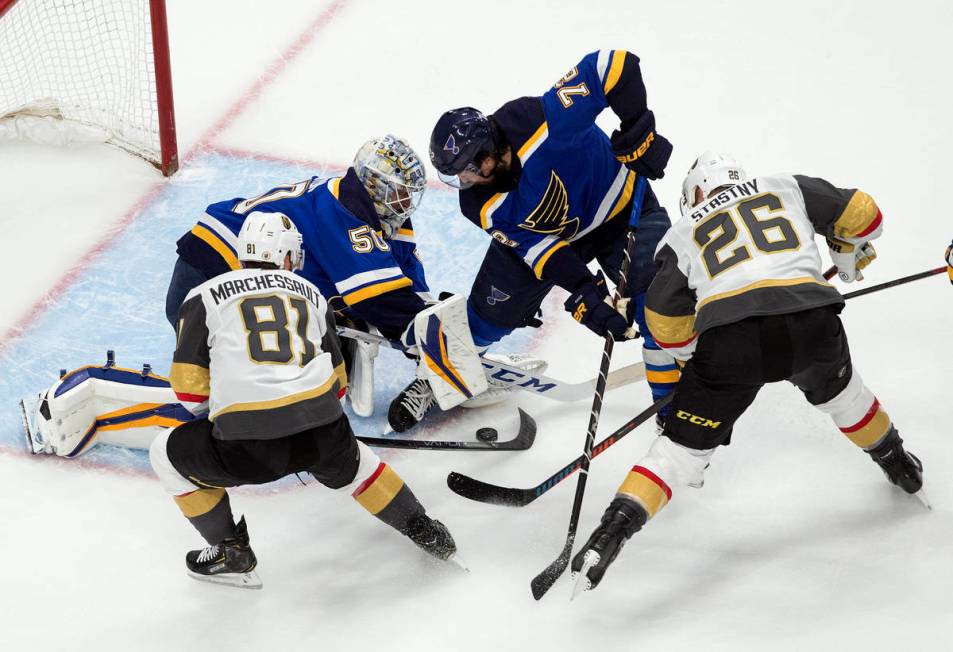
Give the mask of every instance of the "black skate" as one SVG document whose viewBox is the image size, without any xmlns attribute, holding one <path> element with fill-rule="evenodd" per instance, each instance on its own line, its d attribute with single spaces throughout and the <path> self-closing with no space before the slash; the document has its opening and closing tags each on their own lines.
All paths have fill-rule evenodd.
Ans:
<svg viewBox="0 0 953 652">
<path fill-rule="evenodd" d="M 573 592 L 573 598 L 580 592 L 594 589 L 601 581 L 607 569 L 618 555 L 627 540 L 645 524 L 648 519 L 646 511 L 635 501 L 625 498 L 615 498 L 602 516 L 601 522 L 589 539 L 572 561 L 571 570 L 576 582 Z"/>
<path fill-rule="evenodd" d="M 866 451 L 880 467 L 891 482 L 910 494 L 916 494 L 922 489 L 922 464 L 918 458 L 903 448 L 903 442 L 895 428 L 892 425 L 886 436 L 876 447 Z"/>
<path fill-rule="evenodd" d="M 187 573 L 192 577 L 199 580 L 252 589 L 261 589 L 262 583 L 255 570 L 257 559 L 249 544 L 249 538 L 244 516 L 235 527 L 234 535 L 215 545 L 199 550 L 190 551 L 186 557 Z"/>
<path fill-rule="evenodd" d="M 429 554 L 441 560 L 448 561 L 456 554 L 456 545 L 448 529 L 441 522 L 431 518 L 422 513 L 411 518 L 407 525 L 401 532 L 407 536 L 418 546 Z"/>
<path fill-rule="evenodd" d="M 435 397 L 429 383 L 424 379 L 417 378 L 412 382 L 391 402 L 388 412 L 388 421 L 391 428 L 396 432 L 403 432 L 420 422 L 435 404 Z"/>
</svg>

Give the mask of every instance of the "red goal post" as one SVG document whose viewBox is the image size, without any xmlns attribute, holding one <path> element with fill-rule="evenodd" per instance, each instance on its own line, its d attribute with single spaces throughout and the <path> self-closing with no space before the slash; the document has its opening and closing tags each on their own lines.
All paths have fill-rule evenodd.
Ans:
<svg viewBox="0 0 953 652">
<path fill-rule="evenodd" d="M 106 142 L 147 160 L 168 176 L 177 171 L 178 163 L 165 0 L 0 0 L 0 137 L 25 138 L 58 145 L 82 142 Z"/>
</svg>

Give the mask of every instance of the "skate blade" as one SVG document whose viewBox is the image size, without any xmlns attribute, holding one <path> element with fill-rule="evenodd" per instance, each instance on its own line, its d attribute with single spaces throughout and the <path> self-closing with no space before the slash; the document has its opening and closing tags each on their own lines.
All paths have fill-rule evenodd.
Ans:
<svg viewBox="0 0 953 652">
<path fill-rule="evenodd" d="M 932 511 L 932 506 L 923 490 L 922 489 L 913 494 L 914 497 L 917 498 L 926 509 Z"/>
<path fill-rule="evenodd" d="M 588 550 L 585 555 L 582 568 L 579 572 L 573 574 L 574 582 L 572 593 L 570 597 L 570 601 L 574 600 L 584 592 L 592 590 L 592 585 L 591 581 L 588 577 L 588 571 L 600 561 L 600 555 L 593 550 Z"/>
<path fill-rule="evenodd" d="M 225 573 L 214 575 L 205 575 L 193 572 L 187 569 L 187 574 L 194 579 L 205 582 L 231 586 L 248 589 L 262 589 L 262 583 L 259 576 L 255 570 L 250 571 L 246 573 Z"/>
<path fill-rule="evenodd" d="M 447 558 L 447 562 L 457 567 L 466 573 L 470 573 L 470 570 L 466 562 L 462 559 L 458 553 L 456 553 L 448 559 Z"/>
</svg>

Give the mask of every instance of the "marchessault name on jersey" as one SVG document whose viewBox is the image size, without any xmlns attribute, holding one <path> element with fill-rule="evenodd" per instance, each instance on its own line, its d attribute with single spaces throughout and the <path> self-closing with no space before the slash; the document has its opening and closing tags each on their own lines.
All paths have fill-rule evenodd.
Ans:
<svg viewBox="0 0 953 652">
<path fill-rule="evenodd" d="M 299 280 L 289 278 L 285 275 L 268 272 L 264 272 L 251 278 L 227 280 L 209 288 L 210 295 L 216 306 L 236 294 L 256 292 L 268 289 L 281 289 L 297 293 L 317 307 L 320 302 L 319 295 L 314 287 Z"/>
</svg>

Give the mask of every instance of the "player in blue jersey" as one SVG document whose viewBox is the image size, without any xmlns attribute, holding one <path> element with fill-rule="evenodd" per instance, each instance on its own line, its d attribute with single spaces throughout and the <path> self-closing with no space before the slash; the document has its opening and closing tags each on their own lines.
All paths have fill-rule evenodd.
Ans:
<svg viewBox="0 0 953 652">
<path fill-rule="evenodd" d="M 174 327 L 179 305 L 190 290 L 214 276 L 239 268 L 236 252 L 237 237 L 246 216 L 252 212 L 279 212 L 287 215 L 302 233 L 305 261 L 301 274 L 317 286 L 335 309 L 338 317 L 352 320 L 358 328 L 376 327 L 386 337 L 399 340 L 410 332 L 415 315 L 425 308 L 430 297 L 422 263 L 418 257 L 410 216 L 418 206 L 426 185 L 424 167 L 412 148 L 402 139 L 389 135 L 365 142 L 344 175 L 326 178 L 316 177 L 287 186 L 279 186 L 253 198 L 235 198 L 209 205 L 199 222 L 177 242 L 178 257 L 169 286 L 166 303 L 167 317 Z M 372 367 L 377 345 L 348 341 L 354 348 L 349 351 L 349 397 L 356 413 L 365 417 L 372 412 L 373 380 Z"/>
<path fill-rule="evenodd" d="M 654 250 L 671 222 L 651 190 L 647 190 L 638 225 L 635 254 L 627 281 L 628 308 L 616 310 L 611 304 L 603 273 L 591 274 L 586 264 L 595 259 L 610 280 L 617 281 L 623 255 L 636 177 L 662 178 L 673 146 L 656 131 L 654 114 L 648 107 L 638 57 L 624 50 L 602 50 L 586 56 L 542 96 L 527 96 L 508 102 L 488 117 L 470 106 L 443 113 L 431 136 L 430 156 L 443 181 L 458 189 L 461 213 L 493 238 L 473 285 L 468 301 L 468 317 L 475 344 L 486 348 L 517 328 L 535 324 L 541 302 L 555 284 L 571 293 L 564 306 L 574 318 L 599 335 L 623 339 L 634 316 L 643 336 L 643 354 L 654 399 L 669 393 L 679 378 L 674 359 L 656 345 L 644 323 L 644 294 L 655 274 Z M 596 117 L 608 106 L 622 122 L 610 138 L 595 123 Z"/>
</svg>

